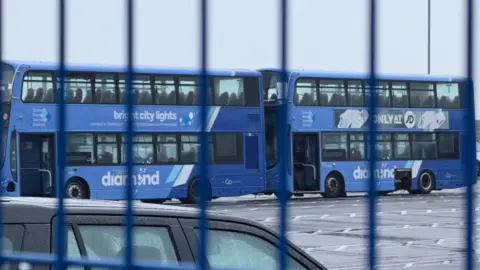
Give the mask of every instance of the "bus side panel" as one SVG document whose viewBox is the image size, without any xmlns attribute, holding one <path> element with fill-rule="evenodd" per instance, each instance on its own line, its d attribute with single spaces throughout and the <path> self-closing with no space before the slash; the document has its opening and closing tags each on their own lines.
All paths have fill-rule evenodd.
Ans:
<svg viewBox="0 0 480 270">
<path fill-rule="evenodd" d="M 272 193 L 276 191 L 279 187 L 279 179 L 278 166 L 275 166 L 266 171 L 266 193 Z"/>
<path fill-rule="evenodd" d="M 18 147 L 18 140 L 12 141 L 12 139 L 18 137 L 13 132 L 9 132 L 7 136 L 6 145 L 2 145 L 5 149 L 5 159 L 3 164 L 2 175 L 1 174 L 2 180 L 0 183 L 0 193 L 4 196 L 10 196 L 15 197 L 20 196 L 20 185 L 18 181 L 18 175 L 12 175 L 18 173 L 18 161 L 16 157 L 16 150 Z M 14 188 L 13 192 L 8 188 L 6 188 L 10 186 Z M 15 147 L 13 150 L 12 147 Z M 14 146 L 11 144 L 15 144 Z"/>
<path fill-rule="evenodd" d="M 188 181 L 193 165 L 168 165 L 164 166 L 134 166 L 133 173 L 134 193 L 135 198 L 140 199 L 159 198 L 165 198 L 169 197 L 173 190 L 184 189 L 184 191 L 178 191 L 185 195 L 186 191 L 185 183 Z M 126 168 L 123 166 L 81 166 L 76 167 L 70 166 L 67 169 L 67 174 L 66 179 L 67 181 L 73 178 L 80 178 L 86 181 L 90 189 L 90 195 L 92 199 L 124 199 L 127 176 Z"/>
<path fill-rule="evenodd" d="M 418 184 L 418 180 L 422 173 L 427 171 L 431 171 L 433 173 L 435 181 L 435 190 L 444 189 L 448 189 L 457 188 L 461 187 L 465 185 L 463 174 L 462 165 L 460 160 L 416 160 L 414 166 L 414 168 L 418 166 L 418 170 L 417 177 L 412 180 L 412 186 L 415 187 L 414 190 L 417 190 Z"/>
<path fill-rule="evenodd" d="M 161 166 L 150 165 L 146 166 L 134 166 L 133 179 L 135 187 L 134 192 L 135 199 L 149 199 L 186 198 L 189 181 L 199 174 L 199 170 L 198 166 L 192 165 L 167 165 Z M 127 179 L 125 167 L 121 166 L 113 166 L 109 167 L 99 166 L 83 166 L 79 167 L 68 167 L 66 179 L 79 178 L 83 179 L 89 184 L 91 199 L 124 199 L 125 193 L 125 187 Z M 243 164 L 237 165 L 213 165 L 209 166 L 209 174 L 216 176 L 210 178 L 213 197 L 222 196 L 239 196 L 263 191 L 265 187 L 261 172 L 251 173 L 246 172 Z"/>
<path fill-rule="evenodd" d="M 436 189 L 448 189 L 460 187 L 464 185 L 462 178 L 463 174 L 460 160 L 408 160 L 406 161 L 380 161 L 376 163 L 376 167 L 374 171 L 375 177 L 377 184 L 377 190 L 382 191 L 391 191 L 395 190 L 394 183 L 394 170 L 398 168 L 412 169 L 412 190 L 417 190 L 418 182 L 418 177 L 424 172 L 428 171 L 432 172 L 436 181 Z M 321 191 L 324 192 L 325 180 L 329 174 L 335 171 L 340 173 L 344 179 L 347 192 L 365 192 L 368 188 L 368 182 L 370 178 L 370 172 L 368 162 L 322 162 L 321 177 Z"/>
<path fill-rule="evenodd" d="M 199 117 L 200 108 L 193 106 L 163 106 L 159 107 L 146 105 L 141 107 L 136 107 L 133 113 L 135 117 L 134 125 L 138 132 L 198 132 L 201 128 L 201 121 Z M 81 121 L 67 121 L 66 126 L 67 131 L 96 132 L 119 132 L 126 127 L 127 115 L 124 106 L 114 105 L 101 105 L 92 110 L 85 109 L 87 105 L 76 105 L 66 105 L 66 109 L 71 116 L 81 116 Z M 208 106 L 207 131 L 212 132 L 220 131 L 237 132 L 259 132 L 263 130 L 261 119 L 260 108 L 240 107 Z M 29 132 L 45 132 L 56 131 L 57 125 L 56 105 L 48 104 L 25 104 L 20 101 L 16 101 L 21 106 L 16 106 L 12 116 L 23 120 L 15 122 L 18 129 L 25 129 Z"/>
</svg>

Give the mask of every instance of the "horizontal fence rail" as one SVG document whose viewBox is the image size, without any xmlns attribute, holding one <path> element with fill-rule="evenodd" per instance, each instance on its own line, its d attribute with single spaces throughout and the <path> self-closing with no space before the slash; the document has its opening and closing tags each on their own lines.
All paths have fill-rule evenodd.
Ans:
<svg viewBox="0 0 480 270">
<path fill-rule="evenodd" d="M 127 203 L 125 218 L 126 247 L 123 260 L 100 260 L 81 258 L 75 259 L 67 258 L 66 248 L 59 248 L 50 256 L 31 253 L 1 253 L 0 264 L 8 262 L 23 262 L 52 265 L 57 269 L 65 269 L 69 266 L 74 265 L 89 267 L 98 267 L 130 269 L 208 269 L 207 255 L 208 235 L 206 229 L 209 225 L 207 217 L 208 199 L 208 157 L 207 114 L 208 38 L 208 0 L 200 0 L 200 15 L 199 28 L 200 34 L 201 91 L 200 106 L 201 131 L 199 132 L 201 145 L 200 158 L 200 198 L 199 226 L 200 230 L 198 252 L 198 258 L 195 265 L 186 264 L 158 266 L 147 262 L 140 263 L 134 262 L 133 239 L 134 215 L 133 207 L 134 187 L 132 181 L 126 181 L 126 191 L 125 196 Z M 463 165 L 467 183 L 466 194 L 466 217 L 467 225 L 465 230 L 466 244 L 466 252 L 465 269 L 475 269 L 475 244 L 474 239 L 475 225 L 474 220 L 475 194 L 473 185 L 476 177 L 475 148 L 475 132 L 473 79 L 474 65 L 474 26 L 473 22 L 474 14 L 473 0 L 466 0 L 467 11 L 466 22 L 466 89 L 462 97 L 467 113 L 464 117 L 463 125 L 465 132 L 465 137 L 462 141 L 463 154 L 466 161 Z M 57 180 L 56 184 L 58 203 L 58 210 L 56 223 L 57 229 L 55 240 L 55 247 L 66 247 L 67 240 L 65 226 L 66 221 L 64 205 L 65 172 L 66 162 L 66 122 L 68 111 L 65 107 L 66 46 L 66 9 L 68 1 L 58 0 L 58 8 L 59 20 L 58 24 L 59 44 L 58 56 L 59 60 L 58 73 L 60 79 L 58 97 L 59 102 L 58 115 L 58 164 L 56 174 Z M 286 149 L 288 128 L 287 123 L 288 108 L 286 103 L 278 104 L 277 117 L 277 144 L 280 181 L 279 200 L 280 231 L 279 238 L 278 269 L 287 270 L 287 254 L 288 206 L 289 196 L 288 191 L 287 168 L 288 154 Z M 126 107 L 129 116 L 133 116 L 134 100 L 132 85 L 134 74 L 134 0 L 125 0 L 126 8 L 126 21 L 127 31 L 126 35 L 127 49 L 126 53 L 127 65 L 125 70 L 126 80 Z M 282 96 L 287 96 L 288 47 L 289 1 L 280 0 L 279 20 L 280 36 L 280 61 L 281 65 L 280 78 Z M 370 269 L 375 269 L 378 264 L 376 245 L 376 188 L 375 173 L 370 173 L 369 178 L 368 213 L 369 235 L 368 242 L 369 246 L 366 260 Z M 369 10 L 369 44 L 368 48 L 369 58 L 369 83 L 370 89 L 375 89 L 376 81 L 377 0 L 368 0 Z M 132 152 L 135 133 L 133 118 L 128 116 L 127 129 L 124 133 L 127 145 L 126 167 L 128 179 L 132 179 L 134 162 Z M 369 161 L 370 172 L 376 169 L 375 149 L 377 126 L 373 117 L 369 117 L 368 148 L 371 155 Z M 377 108 L 376 94 L 370 96 L 369 114 L 374 115 Z M 3 60 L 3 25 L 0 19 L 0 61 Z M 0 223 L 4 224 L 2 208 L 0 203 Z M 3 1 L 0 0 L 0 18 L 3 14 Z M 3 111 L 3 105 L 0 94 L 0 111 Z M 3 226 L 0 226 L 0 236 L 4 233 Z M 0 140 L 0 148 L 5 147 L 4 142 Z M 3 250 L 3 242 L 0 240 L 0 250 Z M 0 71 L 1 82 L 4 74 Z M 2 135 L 3 129 L 0 129 L 0 139 Z"/>
</svg>

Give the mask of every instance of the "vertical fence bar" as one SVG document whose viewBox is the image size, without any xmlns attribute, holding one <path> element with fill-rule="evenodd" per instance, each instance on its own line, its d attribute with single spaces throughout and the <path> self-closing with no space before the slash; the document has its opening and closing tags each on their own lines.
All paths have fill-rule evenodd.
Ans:
<svg viewBox="0 0 480 270">
<path fill-rule="evenodd" d="M 369 155 L 369 168 L 370 172 L 369 177 L 369 192 L 368 196 L 369 200 L 368 206 L 369 220 L 369 251 L 368 256 L 369 268 L 373 270 L 376 264 L 376 244 L 375 246 L 376 238 L 375 231 L 376 223 L 376 181 L 374 172 L 376 165 L 376 153 L 375 149 L 376 133 L 376 124 L 374 120 L 374 116 L 376 113 L 376 73 L 376 0 L 370 0 L 369 7 L 370 12 L 369 31 L 369 80 L 368 84 L 371 92 L 370 94 L 369 117 Z"/>
<path fill-rule="evenodd" d="M 277 149 L 279 149 L 279 156 L 280 192 L 280 251 L 279 270 L 286 270 L 287 264 L 286 252 L 287 252 L 286 238 L 288 209 L 288 196 L 287 165 L 287 160 L 288 162 L 286 147 L 290 147 L 290 142 L 286 142 L 288 138 L 287 133 L 287 102 L 282 102 L 277 113 L 277 134 L 278 138 L 277 143 Z M 281 0 L 280 14 L 281 26 L 281 46 L 280 50 L 281 68 L 280 75 L 281 89 L 280 89 L 283 99 L 288 97 L 288 90 L 287 65 L 288 57 L 287 53 L 288 18 L 288 0 Z"/>
<path fill-rule="evenodd" d="M 127 150 L 126 162 L 127 170 L 126 197 L 127 201 L 126 218 L 125 260 L 123 267 L 125 270 L 132 269 L 133 259 L 133 250 L 132 246 L 133 240 L 133 178 L 132 179 L 133 171 L 133 149 L 132 142 L 134 134 L 133 125 L 133 92 L 132 88 L 133 72 L 133 26 L 133 11 L 134 5 L 133 0 L 126 0 L 127 24 L 127 33 L 126 37 L 127 47 L 127 68 L 126 72 L 127 114 L 128 114 L 127 129 L 125 133 L 125 139 L 127 142 L 126 152 Z"/>
<path fill-rule="evenodd" d="M 210 195 L 209 188 L 208 170 L 209 154 L 207 127 L 207 97 L 208 99 L 207 93 L 208 89 L 207 85 L 208 49 L 208 0 L 201 0 L 200 17 L 200 42 L 201 50 L 200 54 L 201 70 L 201 85 L 200 106 L 201 122 L 200 141 L 201 145 L 200 154 L 200 177 L 199 181 L 200 185 L 200 205 L 201 209 L 200 214 L 200 232 L 198 253 L 199 257 L 198 264 L 200 270 L 207 270 L 206 250 L 208 246 L 207 223 L 207 202 Z"/>
<path fill-rule="evenodd" d="M 3 91 L 0 96 L 0 110 L 3 116 L 3 99 L 6 93 L 8 93 L 8 86 L 3 83 L 4 78 L 3 73 L 3 17 L 3 2 L 4 1 L 0 0 L 0 63 L 2 63 L 2 72 L 0 72 L 0 83 L 3 84 Z M 0 237 L 4 236 L 3 235 L 3 206 L 0 200 Z M 3 268 L 4 259 L 3 254 L 3 241 L 0 241 L 0 268 Z M 6 158 L 6 152 L 2 148 L 7 146 L 3 144 L 3 140 L 0 140 L 0 153 L 5 153 L 5 160 Z M 2 128 L 0 128 L 0 138 L 3 138 L 4 134 L 3 133 L 3 127 L 5 124 L 2 116 L 1 125 L 2 123 Z M 12 88 L 12 97 L 13 95 L 13 87 Z M 11 79 L 13 80 L 13 75 Z M 8 136 L 8 134 L 5 135 Z"/>
<path fill-rule="evenodd" d="M 57 256 L 56 269 L 61 270 L 66 269 L 65 258 L 66 243 L 64 203 L 64 181 L 66 144 L 65 135 L 65 121 L 66 117 L 65 98 L 65 43 L 66 36 L 65 25 L 66 0 L 58 0 L 59 16 L 59 66 L 58 75 L 59 89 L 57 99 L 59 101 L 58 114 L 58 123 L 59 129 L 57 134 L 58 146 L 58 157 L 57 190 L 56 190 L 58 201 L 57 225 L 56 248 Z"/>
<path fill-rule="evenodd" d="M 467 221 L 466 236 L 467 240 L 466 245 L 467 256 L 465 265 L 467 270 L 475 269 L 474 250 L 474 220 L 475 194 L 473 185 L 476 178 L 476 148 L 471 146 L 476 145 L 475 126 L 474 97 L 473 84 L 473 76 L 474 68 L 473 64 L 474 58 L 473 44 L 474 40 L 474 11 L 473 0 L 467 0 L 467 27 L 466 70 L 467 74 L 466 87 L 464 94 L 463 104 L 465 104 L 466 112 L 464 126 L 465 124 L 465 139 L 462 147 L 465 152 L 464 173 L 465 171 L 465 181 L 467 181 L 467 188 L 466 197 L 467 201 L 466 206 L 466 217 Z"/>
</svg>

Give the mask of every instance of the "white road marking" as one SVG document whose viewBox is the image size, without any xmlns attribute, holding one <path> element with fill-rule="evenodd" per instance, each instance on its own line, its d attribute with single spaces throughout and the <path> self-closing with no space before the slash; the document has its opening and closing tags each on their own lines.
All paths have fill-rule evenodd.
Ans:
<svg viewBox="0 0 480 270">
<path fill-rule="evenodd" d="M 341 251 L 347 248 L 349 246 L 345 245 L 343 245 L 338 248 L 334 250 L 336 251 Z"/>
<path fill-rule="evenodd" d="M 444 239 L 440 239 L 438 240 L 437 240 L 435 244 L 438 245 L 444 244 L 442 243 L 446 240 Z"/>
</svg>

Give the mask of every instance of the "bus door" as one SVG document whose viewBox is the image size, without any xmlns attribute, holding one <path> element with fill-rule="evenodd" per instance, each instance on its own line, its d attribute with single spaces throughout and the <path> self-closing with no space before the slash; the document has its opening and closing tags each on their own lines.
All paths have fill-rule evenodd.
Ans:
<svg viewBox="0 0 480 270">
<path fill-rule="evenodd" d="M 294 172 L 294 164 L 293 166 L 294 161 L 292 153 L 294 153 L 293 138 L 291 129 L 291 125 L 288 125 L 287 128 L 287 152 L 286 150 L 287 156 L 287 171 L 288 187 L 288 191 L 292 193 L 293 192 L 295 191 L 295 180 L 293 170 Z"/>
<path fill-rule="evenodd" d="M 310 133 L 295 133 L 293 141 L 294 184 L 294 190 L 298 192 L 317 192 L 320 190 L 319 181 L 319 141 L 318 134 Z"/>
<path fill-rule="evenodd" d="M 54 134 L 41 134 L 19 133 L 18 152 L 18 170 L 20 182 L 20 192 L 21 196 L 48 197 L 54 197 L 55 177 L 55 164 L 56 164 L 53 153 L 54 153 Z"/>
</svg>

